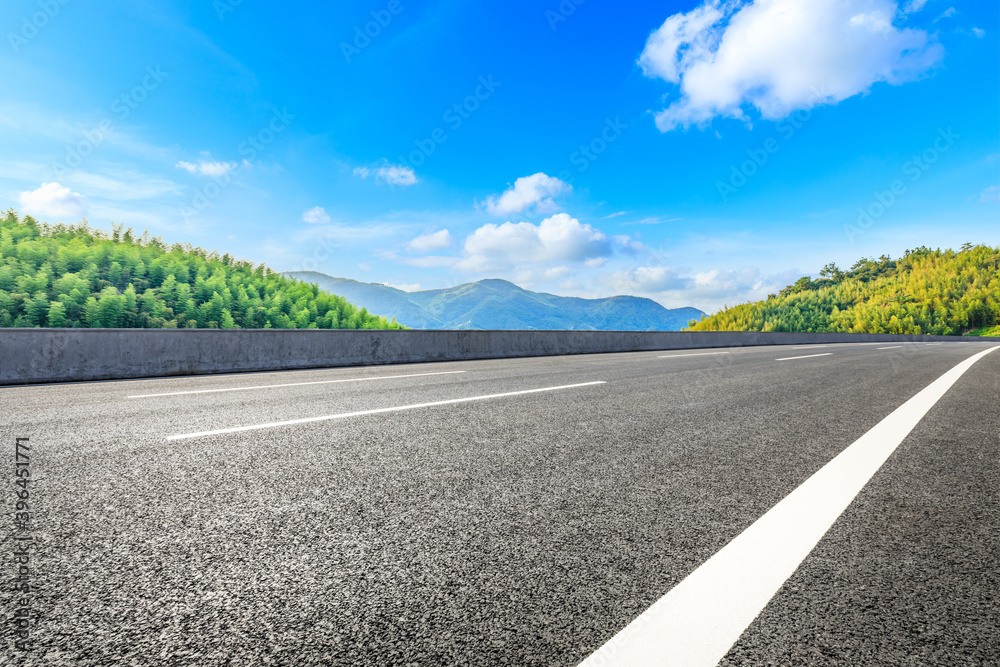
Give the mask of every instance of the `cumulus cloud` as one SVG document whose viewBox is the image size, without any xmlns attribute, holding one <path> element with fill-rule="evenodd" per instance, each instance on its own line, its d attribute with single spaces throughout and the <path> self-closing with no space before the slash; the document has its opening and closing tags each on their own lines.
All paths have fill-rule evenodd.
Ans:
<svg viewBox="0 0 1000 667">
<path fill-rule="evenodd" d="M 802 275 L 796 268 L 768 276 L 754 266 L 731 270 L 714 270 L 695 272 L 685 267 L 651 266 L 638 266 L 600 275 L 597 279 L 608 288 L 616 292 L 655 299 L 667 307 L 694 306 L 711 313 L 726 305 L 732 305 L 763 299 L 770 293 L 775 293 Z"/>
<path fill-rule="evenodd" d="M 316 206 L 304 212 L 302 216 L 303 221 L 310 224 L 329 224 L 331 220 L 324 207 Z"/>
<path fill-rule="evenodd" d="M 234 170 L 238 165 L 234 162 L 223 162 L 207 160 L 201 160 L 195 163 L 184 161 L 177 162 L 175 166 L 185 170 L 193 174 L 199 174 L 207 176 L 216 177 L 224 175 Z"/>
<path fill-rule="evenodd" d="M 764 118 L 779 119 L 796 110 L 835 103 L 864 92 L 877 82 L 900 84 L 926 72 L 943 57 L 943 49 L 923 31 L 896 27 L 893 22 L 899 8 L 895 0 L 728 0 L 708 0 L 688 13 L 673 14 L 650 36 L 638 62 L 646 75 L 677 84 L 680 96 L 656 115 L 656 126 L 663 132 L 707 122 L 716 117 L 746 119 L 745 106 L 756 107 Z"/>
<path fill-rule="evenodd" d="M 537 225 L 528 222 L 495 224 L 487 224 L 479 228 L 465 240 L 464 257 L 458 266 L 465 270 L 501 270 L 525 263 L 583 262 L 590 259 L 609 256 L 612 251 L 611 243 L 604 233 L 564 213 L 559 213 L 543 220 Z"/>
<path fill-rule="evenodd" d="M 454 241 L 450 233 L 446 228 L 437 232 L 421 235 L 411 240 L 406 246 L 410 249 L 419 252 L 426 252 L 446 248 L 452 246 Z"/>
<path fill-rule="evenodd" d="M 353 170 L 353 174 L 367 179 L 370 176 L 374 176 L 376 183 L 382 183 L 404 187 L 410 186 L 416 184 L 418 180 L 413 169 L 407 166 L 385 163 L 383 165 L 371 168 L 367 167 L 358 167 Z"/>
<path fill-rule="evenodd" d="M 376 181 L 380 180 L 391 185 L 408 186 L 416 184 L 418 181 L 413 169 L 409 167 L 397 165 L 388 165 L 378 169 L 376 175 Z"/>
<path fill-rule="evenodd" d="M 74 220 L 85 216 L 88 209 L 87 204 L 83 196 L 56 182 L 44 183 L 36 190 L 21 192 L 19 198 L 22 211 L 33 216 L 55 221 Z"/>
<path fill-rule="evenodd" d="M 534 208 L 538 212 L 544 214 L 556 211 L 555 198 L 572 191 L 572 187 L 559 179 L 540 172 L 529 176 L 518 178 L 513 185 L 499 196 L 490 197 L 486 203 L 487 210 L 494 215 L 502 216 L 520 213 L 530 208 Z"/>
</svg>

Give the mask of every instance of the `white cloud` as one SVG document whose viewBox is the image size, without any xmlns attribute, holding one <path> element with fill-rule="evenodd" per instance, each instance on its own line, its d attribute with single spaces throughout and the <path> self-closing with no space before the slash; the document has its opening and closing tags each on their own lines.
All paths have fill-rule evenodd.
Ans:
<svg viewBox="0 0 1000 667">
<path fill-rule="evenodd" d="M 175 166 L 191 173 L 214 177 L 225 175 L 233 170 L 238 166 L 237 163 L 231 163 L 207 160 L 201 160 L 195 163 L 183 161 L 177 162 Z"/>
<path fill-rule="evenodd" d="M 624 253 L 630 255 L 637 255 L 649 251 L 650 247 L 641 241 L 633 240 L 629 235 L 617 235 L 613 237 L 614 241 L 618 244 Z"/>
<path fill-rule="evenodd" d="M 446 228 L 439 231 L 419 236 L 411 240 L 406 246 L 410 249 L 419 252 L 424 252 L 446 248 L 452 246 L 454 241 L 450 233 Z"/>
<path fill-rule="evenodd" d="M 618 271 L 605 277 L 605 282 L 614 289 L 621 292 L 644 294 L 686 289 L 691 280 L 680 276 L 674 269 L 666 267 L 650 267 L 640 266 Z"/>
<path fill-rule="evenodd" d="M 377 170 L 376 179 L 391 185 L 408 186 L 416 184 L 418 180 L 412 168 L 398 165 L 389 165 L 381 167 Z"/>
<path fill-rule="evenodd" d="M 543 220 L 540 224 L 506 222 L 501 225 L 487 224 L 479 228 L 466 239 L 464 246 L 465 256 L 458 265 L 460 269 L 475 271 L 500 270 L 526 263 L 549 263 L 557 261 L 581 262 L 589 259 L 608 256 L 612 253 L 611 243 L 604 233 L 562 212 Z"/>
<path fill-rule="evenodd" d="M 76 220 L 86 215 L 88 208 L 83 196 L 56 182 L 44 183 L 34 191 L 21 192 L 19 199 L 22 212 L 44 219 L 43 221 L 57 221 Z"/>
<path fill-rule="evenodd" d="M 556 210 L 554 199 L 571 191 L 572 187 L 559 179 L 540 172 L 529 176 L 518 178 L 513 185 L 498 197 L 490 197 L 486 204 L 487 210 L 492 214 L 501 216 L 519 213 L 533 207 L 540 213 L 550 213 Z"/>
<path fill-rule="evenodd" d="M 972 30 L 973 34 L 978 38 L 983 38 L 986 34 L 984 30 L 977 27 L 973 27 Z"/>
<path fill-rule="evenodd" d="M 364 167 L 358 167 L 353 170 L 353 174 L 365 179 L 374 174 L 376 183 L 383 183 L 405 187 L 416 184 L 418 180 L 414 171 L 411 167 L 386 163 L 381 166 L 372 168 Z"/>
<path fill-rule="evenodd" d="M 979 200 L 980 203 L 996 202 L 1000 201 L 1000 185 L 993 185 L 986 188 L 981 194 Z"/>
<path fill-rule="evenodd" d="M 329 224 L 331 220 L 324 207 L 316 206 L 304 212 L 302 216 L 302 221 L 311 224 Z"/>
<path fill-rule="evenodd" d="M 414 292 L 422 290 L 422 286 L 418 283 L 410 284 L 403 283 L 401 284 L 390 284 L 387 286 L 397 289 L 401 290 L 405 292 Z"/>
<path fill-rule="evenodd" d="M 941 21 L 940 20 L 953 17 L 957 12 L 956 7 L 950 7 L 943 11 L 933 22 Z"/>
<path fill-rule="evenodd" d="M 909 2 L 905 5 L 905 9 L 902 10 L 904 14 L 914 13 L 920 11 L 926 4 L 928 0 L 909 0 Z"/>
<path fill-rule="evenodd" d="M 658 77 L 678 85 L 680 97 L 656 115 L 656 124 L 662 132 L 707 122 L 718 116 L 745 119 L 744 106 L 756 107 L 765 119 L 779 119 L 795 110 L 836 103 L 866 91 L 876 82 L 901 83 L 918 77 L 941 59 L 944 50 L 923 31 L 899 28 L 892 24 L 898 8 L 895 0 L 760 0 L 755 2 L 708 0 L 690 12 L 672 15 L 650 37 L 638 61 L 647 77 Z"/>
</svg>

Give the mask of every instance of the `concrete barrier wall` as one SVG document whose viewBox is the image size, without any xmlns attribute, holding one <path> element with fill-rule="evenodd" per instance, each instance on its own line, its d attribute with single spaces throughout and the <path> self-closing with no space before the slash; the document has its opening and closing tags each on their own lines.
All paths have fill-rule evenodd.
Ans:
<svg viewBox="0 0 1000 667">
<path fill-rule="evenodd" d="M 990 338 L 864 334 L 811 334 L 789 333 L 544 331 L 310 330 L 162 330 L 106 329 L 7 329 L 0 329 L 0 385 L 23 384 L 349 366 L 520 357 L 745 346 L 861 342 L 939 341 L 960 342 L 986 341 L 1000 343 L 1000 339 Z"/>
</svg>

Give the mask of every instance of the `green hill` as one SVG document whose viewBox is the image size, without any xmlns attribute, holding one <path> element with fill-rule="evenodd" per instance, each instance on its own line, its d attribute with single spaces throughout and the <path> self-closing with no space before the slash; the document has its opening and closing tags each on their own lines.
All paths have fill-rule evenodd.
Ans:
<svg viewBox="0 0 1000 667">
<path fill-rule="evenodd" d="M 263 266 L 185 245 L 168 246 L 160 239 L 134 233 L 114 224 L 112 234 L 89 228 L 85 222 L 79 225 L 46 225 L 9 210 L 0 221 L 0 327 L 203 328 L 321 328 L 370 329 L 401 328 L 398 324 L 355 307 L 341 297 L 325 293 L 315 286 L 287 279 Z"/>
<path fill-rule="evenodd" d="M 385 285 L 332 277 L 318 272 L 292 272 L 284 274 L 302 281 L 316 284 L 322 289 L 342 295 L 353 302 L 396 319 L 407 326 L 419 329 L 565 330 L 612 330 L 651 331 L 678 330 L 692 319 L 705 315 L 702 311 L 692 308 L 668 309 L 650 299 L 631 296 L 618 296 L 600 299 L 566 297 L 526 290 L 504 280 L 488 279 L 443 289 L 406 292 Z"/>
<path fill-rule="evenodd" d="M 817 281 L 806 276 L 763 301 L 730 307 L 690 325 L 690 331 L 762 331 L 829 332 L 960 335 L 974 329 L 995 327 L 1000 321 L 1000 248 L 967 244 L 958 252 L 934 250 L 923 247 L 908 251 L 898 261 L 885 256 L 876 259 L 861 259 L 845 273 L 831 263 L 823 268 Z"/>
</svg>

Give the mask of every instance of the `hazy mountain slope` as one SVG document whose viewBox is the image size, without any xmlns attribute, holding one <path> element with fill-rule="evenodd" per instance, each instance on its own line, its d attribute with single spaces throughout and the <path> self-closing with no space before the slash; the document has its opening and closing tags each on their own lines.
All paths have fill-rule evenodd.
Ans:
<svg viewBox="0 0 1000 667">
<path fill-rule="evenodd" d="M 694 308 L 667 309 L 650 299 L 627 296 L 620 296 L 603 299 L 585 299 L 532 292 L 503 280 L 491 279 L 449 288 L 408 293 L 388 286 L 332 277 L 316 272 L 289 272 L 284 275 L 315 284 L 322 289 L 344 297 L 351 302 L 388 317 L 394 317 L 402 324 L 417 329 L 462 329 L 643 330 L 677 330 L 705 314 Z"/>
</svg>

